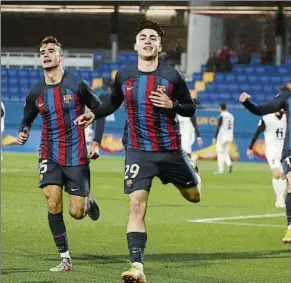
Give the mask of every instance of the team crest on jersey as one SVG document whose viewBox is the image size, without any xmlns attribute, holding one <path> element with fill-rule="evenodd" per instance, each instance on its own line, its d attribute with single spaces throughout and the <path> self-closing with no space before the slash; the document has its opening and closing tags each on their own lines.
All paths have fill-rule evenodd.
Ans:
<svg viewBox="0 0 291 283">
<path fill-rule="evenodd" d="M 133 181 L 130 179 L 126 181 L 126 183 L 127 187 L 131 187 L 133 185 Z"/>
<path fill-rule="evenodd" d="M 166 86 L 164 85 L 157 85 L 157 89 L 159 90 L 159 89 L 164 92 L 166 92 Z"/>
<path fill-rule="evenodd" d="M 70 103 L 72 99 L 72 95 L 70 94 L 65 94 L 67 95 L 63 95 L 63 99 L 64 103 L 69 104 Z"/>
</svg>

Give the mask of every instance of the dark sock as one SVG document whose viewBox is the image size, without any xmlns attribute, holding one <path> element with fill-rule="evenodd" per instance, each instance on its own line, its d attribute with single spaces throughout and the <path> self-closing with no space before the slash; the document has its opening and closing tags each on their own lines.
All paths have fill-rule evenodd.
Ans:
<svg viewBox="0 0 291 283">
<path fill-rule="evenodd" d="M 286 196 L 286 208 L 287 224 L 288 226 L 291 225 L 291 193 L 287 193 Z"/>
<path fill-rule="evenodd" d="M 131 262 L 139 262 L 143 264 L 144 262 L 144 250 L 146 246 L 147 238 L 147 233 L 143 232 L 129 232 L 131 233 L 127 233 L 127 237 L 128 247 L 130 255 Z"/>
<path fill-rule="evenodd" d="M 63 214 L 62 212 L 55 214 L 48 212 L 48 220 L 51 231 L 54 238 L 55 244 L 59 253 L 63 253 L 67 251 L 68 251 L 68 243 L 66 229 L 63 218 Z"/>
</svg>

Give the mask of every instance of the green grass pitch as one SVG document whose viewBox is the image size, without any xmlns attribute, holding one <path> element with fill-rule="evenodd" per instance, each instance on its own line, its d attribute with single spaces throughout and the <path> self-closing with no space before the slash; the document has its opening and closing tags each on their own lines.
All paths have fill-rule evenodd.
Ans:
<svg viewBox="0 0 291 283">
<path fill-rule="evenodd" d="M 187 203 L 172 185 L 163 186 L 156 178 L 150 196 L 146 220 L 148 232 L 148 244 L 145 257 L 145 272 L 149 283 L 283 283 L 291 281 L 291 246 L 284 245 L 281 241 L 286 229 L 285 209 L 274 209 L 274 194 L 271 184 L 271 174 L 266 164 L 257 164 L 235 163 L 233 173 L 216 176 L 212 174 L 217 164 L 213 162 L 199 162 L 203 182 L 202 201 L 198 204 Z M 48 269 L 58 264 L 59 260 L 48 225 L 46 202 L 38 186 L 37 157 L 33 155 L 5 153 L 2 165 L 2 282 L 9 283 L 28 282 L 49 283 L 74 282 L 110 283 L 121 282 L 120 274 L 129 268 L 126 238 L 126 226 L 128 214 L 128 198 L 123 193 L 123 158 L 113 157 L 103 157 L 91 163 L 93 196 L 98 200 L 101 210 L 101 219 L 94 223 L 87 217 L 80 222 L 68 217 L 68 195 L 64 196 L 64 217 L 66 222 L 71 255 L 73 260 L 73 271 L 64 273 L 50 273 Z M 213 222 L 192 223 L 187 220 L 266 214 L 282 214 L 282 216 L 224 220 Z"/>
</svg>

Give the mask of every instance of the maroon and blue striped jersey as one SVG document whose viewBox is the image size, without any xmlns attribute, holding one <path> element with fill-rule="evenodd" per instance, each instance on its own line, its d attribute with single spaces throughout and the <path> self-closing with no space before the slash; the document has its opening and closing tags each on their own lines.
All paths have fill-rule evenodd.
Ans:
<svg viewBox="0 0 291 283">
<path fill-rule="evenodd" d="M 160 62 L 157 68 L 154 72 L 147 73 L 139 71 L 137 65 L 128 66 L 120 69 L 116 76 L 112 92 L 108 99 L 98 109 L 96 118 L 108 115 L 115 111 L 124 101 L 126 116 L 126 120 L 124 132 L 123 142 L 126 149 L 130 149 L 148 151 L 162 151 L 177 150 L 181 148 L 181 141 L 179 127 L 176 121 L 176 114 L 189 117 L 193 116 L 196 108 L 185 81 L 176 69 L 166 64 Z M 161 88 L 174 103 L 173 109 L 164 109 L 154 106 L 150 98 L 152 91 L 156 91 Z"/>
<path fill-rule="evenodd" d="M 39 112 L 43 120 L 40 150 L 40 158 L 52 160 L 60 165 L 69 166 L 78 166 L 88 163 L 84 129 L 74 124 L 74 120 L 80 115 L 85 113 L 85 105 L 95 113 L 100 104 L 100 102 L 86 81 L 72 73 L 65 71 L 62 81 L 54 85 L 47 85 L 43 79 L 30 89 L 25 102 L 23 119 L 19 128 L 19 132 L 26 130 L 29 131 L 33 123 Z M 102 131 L 100 139 L 101 142 L 103 133 Z M 104 125 L 100 128 L 104 130 Z M 106 122 L 104 118 L 103 124 Z"/>
</svg>

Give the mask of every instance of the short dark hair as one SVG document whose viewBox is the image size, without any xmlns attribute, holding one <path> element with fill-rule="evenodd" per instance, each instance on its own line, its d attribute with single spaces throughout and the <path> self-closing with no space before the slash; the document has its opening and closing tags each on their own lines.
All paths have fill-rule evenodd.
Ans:
<svg viewBox="0 0 291 283">
<path fill-rule="evenodd" d="M 144 29 L 152 29 L 156 31 L 161 38 L 162 39 L 164 35 L 164 31 L 161 25 L 156 21 L 149 20 L 145 19 L 145 20 L 140 21 L 137 26 L 136 33 L 135 31 L 135 35 L 136 37 L 138 33 Z"/>
<path fill-rule="evenodd" d="M 226 110 L 227 108 L 226 104 L 225 103 L 221 103 L 220 106 L 221 110 Z"/>
<path fill-rule="evenodd" d="M 53 36 L 46 36 L 46 37 L 42 39 L 39 46 L 38 51 L 39 53 L 40 48 L 44 45 L 49 44 L 47 43 L 52 43 L 56 45 L 56 46 L 60 48 L 61 52 L 61 55 L 63 55 L 63 47 L 61 43 Z"/>
<path fill-rule="evenodd" d="M 289 83 L 288 83 L 280 87 L 280 91 L 291 91 L 291 82 Z"/>
</svg>

